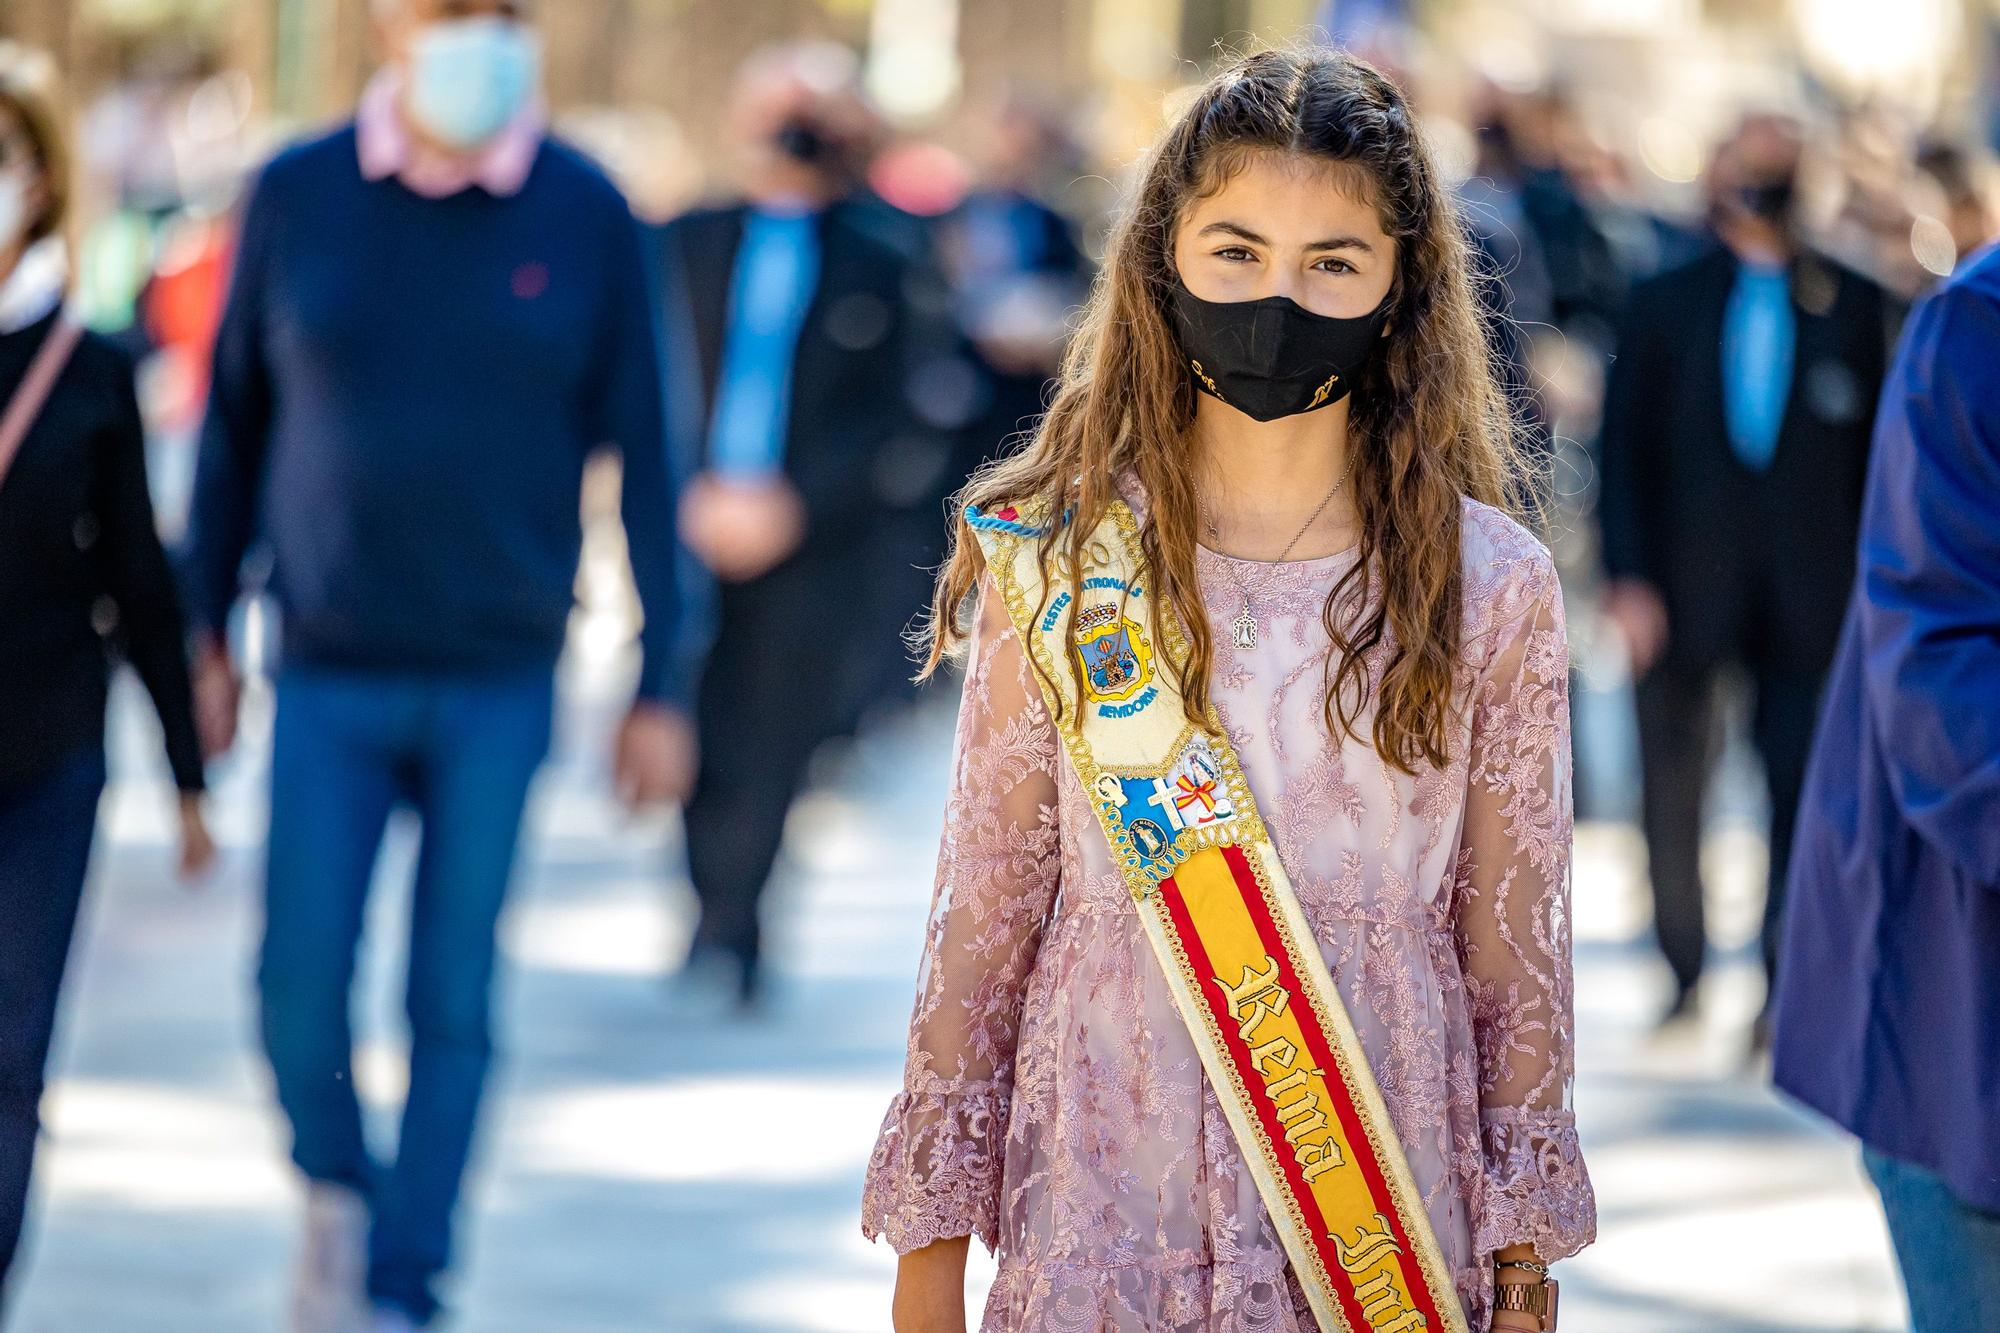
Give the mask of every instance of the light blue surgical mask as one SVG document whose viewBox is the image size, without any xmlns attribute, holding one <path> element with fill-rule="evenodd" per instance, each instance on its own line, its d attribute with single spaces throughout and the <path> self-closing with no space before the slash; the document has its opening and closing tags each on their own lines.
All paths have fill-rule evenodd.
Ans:
<svg viewBox="0 0 2000 1333">
<path fill-rule="evenodd" d="M 541 55 L 538 39 L 520 23 L 496 16 L 440 21 L 423 28 L 412 41 L 407 64 L 406 109 L 427 134 L 448 147 L 469 151 L 486 143 L 503 130 L 539 88 Z"/>
</svg>

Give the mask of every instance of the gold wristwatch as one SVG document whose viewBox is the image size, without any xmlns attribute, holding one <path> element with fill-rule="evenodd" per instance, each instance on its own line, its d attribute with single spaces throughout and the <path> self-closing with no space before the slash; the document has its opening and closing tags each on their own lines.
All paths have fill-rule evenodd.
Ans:
<svg viewBox="0 0 2000 1333">
<path fill-rule="evenodd" d="M 1549 1277 L 1546 1265 L 1527 1262 L 1515 1262 L 1499 1266 L 1517 1268 L 1537 1273 L 1542 1279 L 1537 1283 L 1496 1283 L 1494 1312 L 1526 1313 L 1537 1318 L 1542 1333 L 1553 1333 L 1557 1326 L 1558 1282 Z"/>
</svg>

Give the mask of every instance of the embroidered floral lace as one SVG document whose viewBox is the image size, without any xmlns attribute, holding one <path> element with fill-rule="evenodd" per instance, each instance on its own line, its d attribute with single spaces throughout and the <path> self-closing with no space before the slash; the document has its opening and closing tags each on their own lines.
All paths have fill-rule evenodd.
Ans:
<svg viewBox="0 0 2000 1333">
<path fill-rule="evenodd" d="M 1000 1258 L 984 1331 L 1311 1333 L 1315 1326 L 1186 1033 L 1007 617 L 990 585 L 983 589 L 956 737 L 956 760 L 902 1088 L 890 1106 L 866 1176 L 863 1230 L 904 1252 L 943 1237 L 977 1234 Z M 1370 1060 L 1473 1327 L 1486 1327 L 1494 1249 L 1531 1241 L 1548 1261 L 1571 1255 L 1595 1238 L 1595 1204 L 1572 1122 L 1571 823 L 1566 643 L 1560 590 L 1546 551 L 1504 515 L 1467 501 L 1461 706 L 1449 769 L 1398 773 L 1363 740 L 1332 744 L 1320 716 L 1327 646 L 1320 607 L 1351 555 L 1272 566 L 1199 553 L 1214 634 L 1216 703 Z M 1241 588 L 1263 624 L 1256 649 L 1230 646 Z"/>
</svg>

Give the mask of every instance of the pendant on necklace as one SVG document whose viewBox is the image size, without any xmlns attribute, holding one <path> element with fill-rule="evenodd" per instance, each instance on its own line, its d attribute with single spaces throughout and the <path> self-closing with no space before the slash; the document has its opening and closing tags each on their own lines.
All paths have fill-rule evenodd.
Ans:
<svg viewBox="0 0 2000 1333">
<path fill-rule="evenodd" d="M 1254 649 L 1257 645 L 1257 623 L 1251 612 L 1247 598 L 1242 610 L 1233 623 L 1233 638 L 1234 646 L 1239 649 Z"/>
</svg>

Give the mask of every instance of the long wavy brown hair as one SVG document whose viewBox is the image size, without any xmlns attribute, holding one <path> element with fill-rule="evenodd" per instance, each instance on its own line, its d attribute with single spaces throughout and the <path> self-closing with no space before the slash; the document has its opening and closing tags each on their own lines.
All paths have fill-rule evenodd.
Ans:
<svg viewBox="0 0 2000 1333">
<path fill-rule="evenodd" d="M 1325 676 L 1324 718 L 1332 736 L 1353 736 L 1372 693 L 1367 655 L 1380 645 L 1387 657 L 1373 689 L 1372 743 L 1383 759 L 1408 772 L 1421 762 L 1444 767 L 1461 625 L 1461 496 L 1516 510 L 1527 493 L 1512 415 L 1496 375 L 1462 221 L 1402 90 L 1370 64 L 1343 52 L 1321 48 L 1251 54 L 1212 77 L 1146 158 L 1137 195 L 1114 226 L 1104 266 L 1067 354 L 1050 408 L 1026 447 L 981 469 L 954 500 L 952 549 L 938 579 L 928 626 L 925 677 L 963 646 L 966 612 L 982 568 L 980 549 L 962 521 L 964 506 L 1021 505 L 1033 514 L 1071 516 L 1048 524 L 1039 548 L 1042 570 L 1062 569 L 1078 602 L 1086 542 L 1116 496 L 1120 474 L 1134 475 L 1148 500 L 1140 535 L 1142 571 L 1157 593 L 1154 618 L 1171 611 L 1184 632 L 1187 652 L 1170 664 L 1191 721 L 1206 722 L 1213 647 L 1196 569 L 1198 485 L 1190 441 L 1195 396 L 1169 313 L 1175 233 L 1190 204 L 1218 189 L 1253 150 L 1280 151 L 1358 168 L 1385 233 L 1398 241 L 1388 338 L 1354 386 L 1349 425 L 1352 493 L 1360 519 L 1359 556 L 1329 595 L 1322 616 L 1333 645 Z"/>
</svg>

